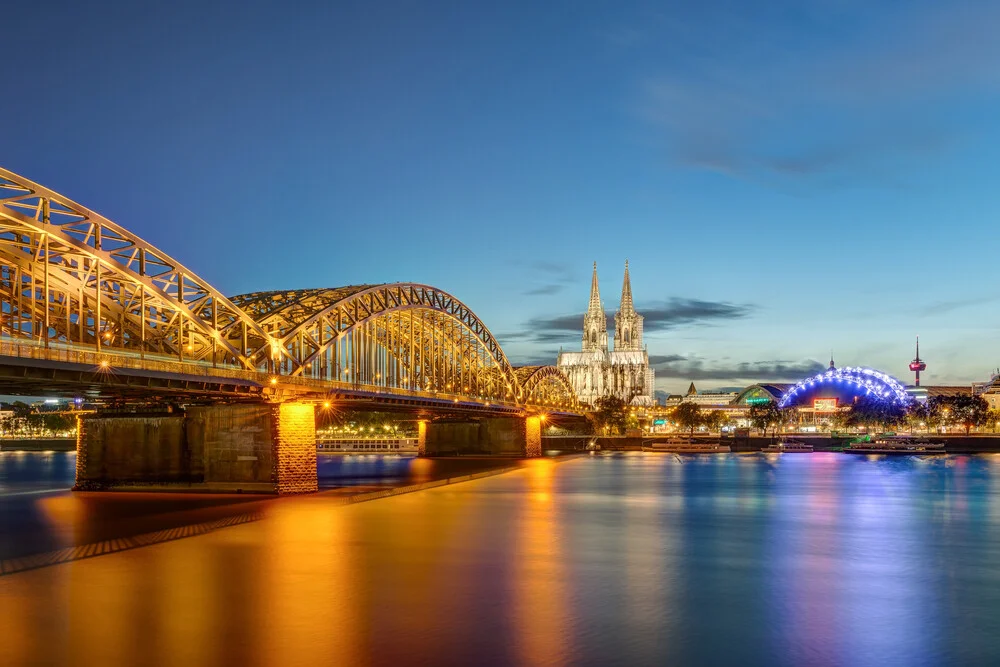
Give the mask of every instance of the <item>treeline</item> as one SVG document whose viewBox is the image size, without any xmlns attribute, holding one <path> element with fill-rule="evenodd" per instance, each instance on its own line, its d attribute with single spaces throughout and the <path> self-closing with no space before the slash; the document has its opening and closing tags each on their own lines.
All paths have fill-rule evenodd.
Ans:
<svg viewBox="0 0 1000 667">
<path fill-rule="evenodd" d="M 833 414 L 832 427 L 842 429 L 863 429 L 867 431 L 883 431 L 906 427 L 911 431 L 962 428 L 967 435 L 974 429 L 995 431 L 1000 420 L 1000 412 L 991 409 L 984 397 L 967 394 L 960 394 L 953 396 L 935 396 L 925 403 L 915 401 L 907 406 L 868 395 L 860 396 L 846 409 Z M 795 408 L 780 408 L 772 402 L 749 407 L 749 420 L 752 427 L 762 432 L 773 431 L 794 423 L 796 414 Z"/>
<path fill-rule="evenodd" d="M 953 396 L 935 396 L 925 403 L 915 401 L 908 406 L 866 395 L 857 398 L 847 409 L 832 414 L 832 427 L 838 429 L 864 429 L 869 432 L 890 430 L 905 426 L 913 431 L 946 428 L 962 428 L 967 435 L 974 430 L 988 430 L 995 432 L 1000 422 L 1000 411 L 992 410 L 984 397 L 967 394 L 960 394 Z M 631 428 L 638 428 L 638 423 L 625 401 L 616 397 L 604 397 L 596 401 L 595 408 L 588 416 L 595 433 L 620 434 Z M 702 427 L 714 432 L 733 425 L 738 418 L 722 410 L 703 410 L 696 403 L 685 402 L 675 407 L 668 415 L 672 424 L 691 433 Z M 777 432 L 796 423 L 797 413 L 796 408 L 780 408 L 774 401 L 749 406 L 747 419 L 751 427 L 765 434 Z"/>
<path fill-rule="evenodd" d="M 59 412 L 41 412 L 27 404 L 19 401 L 12 404 L 3 406 L 5 412 L 13 412 L 0 417 L 0 437 L 26 437 L 55 436 L 74 433 L 76 429 L 76 415 Z"/>
<path fill-rule="evenodd" d="M 415 437 L 417 430 L 417 422 L 412 419 L 401 419 L 401 415 L 396 413 L 357 411 L 342 411 L 324 408 L 316 411 L 316 428 L 323 430 L 341 430 L 359 433 L 366 432 L 374 435 L 406 437 Z"/>
<path fill-rule="evenodd" d="M 637 419 L 623 399 L 613 396 L 598 398 L 593 411 L 587 414 L 593 432 L 607 434 L 624 434 L 627 430 L 638 428 L 639 424 Z M 674 424 L 691 432 L 703 426 L 712 431 L 718 431 L 729 423 L 729 414 L 720 410 L 703 411 L 694 403 L 682 403 L 671 411 L 669 417 Z"/>
</svg>

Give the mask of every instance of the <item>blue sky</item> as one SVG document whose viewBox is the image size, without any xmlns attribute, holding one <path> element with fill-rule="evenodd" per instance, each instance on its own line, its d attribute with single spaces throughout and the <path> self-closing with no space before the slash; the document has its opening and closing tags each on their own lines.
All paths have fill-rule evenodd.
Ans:
<svg viewBox="0 0 1000 667">
<path fill-rule="evenodd" d="M 617 308 L 624 260 L 629 258 L 637 307 L 647 314 L 647 340 L 662 390 L 737 385 L 757 380 L 792 380 L 825 363 L 832 348 L 839 363 L 872 365 L 905 379 L 916 333 L 928 362 L 927 384 L 986 380 L 1000 358 L 995 352 L 1000 306 L 994 275 L 999 195 L 994 164 L 1000 141 L 1000 3 L 988 2 L 817 0 L 701 2 L 307 3 L 246 2 L 226 8 L 203 3 L 25 3 L 5 10 L 5 103 L 0 111 L 0 164 L 65 194 L 141 235 L 195 269 L 225 293 L 398 280 L 430 283 L 456 294 L 485 320 L 515 362 L 553 361 L 559 347 L 576 348 L 581 334 L 564 327 L 568 316 L 583 318 L 592 262 L 598 261 L 606 306 Z"/>
</svg>

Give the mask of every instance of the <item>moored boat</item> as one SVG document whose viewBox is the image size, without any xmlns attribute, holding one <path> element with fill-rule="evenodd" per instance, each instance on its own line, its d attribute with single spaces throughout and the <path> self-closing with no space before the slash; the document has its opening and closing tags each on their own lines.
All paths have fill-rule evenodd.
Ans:
<svg viewBox="0 0 1000 667">
<path fill-rule="evenodd" d="M 797 440 L 782 440 L 777 443 L 773 443 L 762 448 L 761 451 L 765 453 L 812 453 L 814 450 L 814 446 Z"/>
<path fill-rule="evenodd" d="M 667 440 L 658 440 L 643 442 L 641 451 L 682 454 L 689 453 L 727 453 L 731 451 L 729 445 L 721 445 L 717 443 L 699 441 L 691 439 L 671 439 Z"/>
<path fill-rule="evenodd" d="M 367 454 L 414 453 L 418 451 L 418 442 L 416 438 L 340 438 L 326 437 L 317 441 L 316 448 L 319 453 L 363 453 Z"/>
<path fill-rule="evenodd" d="M 877 454 L 946 454 L 944 442 L 934 442 L 921 438 L 909 436 L 864 436 L 853 441 L 841 451 L 848 453 Z"/>
</svg>

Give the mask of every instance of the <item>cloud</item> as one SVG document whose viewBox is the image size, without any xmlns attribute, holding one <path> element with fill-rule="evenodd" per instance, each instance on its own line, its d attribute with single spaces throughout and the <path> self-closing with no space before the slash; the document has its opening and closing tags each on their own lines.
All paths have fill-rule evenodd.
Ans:
<svg viewBox="0 0 1000 667">
<path fill-rule="evenodd" d="M 841 176 L 895 178 L 887 163 L 897 158 L 929 158 L 945 152 L 974 128 L 968 123 L 949 119 L 948 109 L 957 109 L 966 95 L 1000 95 L 1000 39 L 1000 4 L 958 0 L 946 3 L 881 3 L 876 11 L 867 3 L 839 3 L 832 19 L 829 7 L 795 6 L 803 22 L 819 26 L 837 22 L 837 40 L 825 39 L 830 32 L 816 29 L 790 35 L 788 25 L 749 5 L 737 10 L 715 7 L 710 8 L 694 25 L 674 34 L 668 54 L 674 69 L 645 80 L 642 113 L 665 135 L 672 157 L 685 166 L 731 175 L 794 178 Z M 709 31 L 718 39 L 699 39 Z"/>
<path fill-rule="evenodd" d="M 644 331 L 662 331 L 692 325 L 706 325 L 716 321 L 741 319 L 750 315 L 755 309 L 751 305 L 680 298 L 675 298 L 664 301 L 656 302 L 636 308 L 644 318 Z M 613 316 L 609 316 L 609 327 L 613 325 Z"/>
<path fill-rule="evenodd" d="M 687 358 L 681 355 L 672 354 L 670 355 L 650 355 L 648 357 L 650 365 L 654 367 L 661 364 L 669 364 L 681 361 L 685 361 Z"/>
<path fill-rule="evenodd" d="M 689 359 L 675 355 L 668 355 L 669 361 L 658 361 L 654 363 L 651 355 L 651 365 L 656 371 L 656 379 L 679 379 L 687 381 L 734 381 L 738 380 L 748 382 L 793 382 L 822 371 L 827 367 L 816 360 L 792 361 L 768 361 L 744 362 L 733 365 L 707 364 L 701 359 Z"/>
<path fill-rule="evenodd" d="M 1000 297 L 990 296 L 981 296 L 965 299 L 960 299 L 945 301 L 939 301 L 927 305 L 920 310 L 919 314 L 926 317 L 931 317 L 938 316 L 968 307 L 979 306 L 997 301 Z"/>
<path fill-rule="evenodd" d="M 563 283 L 552 283 L 543 285 L 524 291 L 522 294 L 529 296 L 549 295 L 557 293 L 563 290 L 567 286 Z"/>
<path fill-rule="evenodd" d="M 718 322 L 745 318 L 753 312 L 755 307 L 747 304 L 736 304 L 675 297 L 667 300 L 637 305 L 636 309 L 644 318 L 644 332 L 665 331 L 690 326 L 707 326 Z M 582 335 L 584 317 L 582 313 L 535 318 L 528 321 L 523 330 L 497 336 L 502 341 L 521 341 L 541 343 L 563 342 L 568 343 L 578 340 Z M 614 326 L 614 314 L 609 312 L 606 316 L 608 330 L 612 333 Z"/>
<path fill-rule="evenodd" d="M 539 282 L 539 273 L 544 276 L 545 280 L 521 293 L 526 296 L 545 296 L 559 293 L 574 281 L 574 276 L 567 264 L 543 260 L 510 260 L 510 264 L 522 270 L 532 282 Z"/>
</svg>

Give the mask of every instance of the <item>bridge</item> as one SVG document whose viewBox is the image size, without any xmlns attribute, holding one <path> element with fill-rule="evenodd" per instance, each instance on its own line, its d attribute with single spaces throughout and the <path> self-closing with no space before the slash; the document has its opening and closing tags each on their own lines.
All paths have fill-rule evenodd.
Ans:
<svg viewBox="0 0 1000 667">
<path fill-rule="evenodd" d="M 315 472 L 314 432 L 307 434 L 315 406 L 406 411 L 421 419 L 421 451 L 432 454 L 436 443 L 458 439 L 484 451 L 539 455 L 539 420 L 548 415 L 578 416 L 583 411 L 566 377 L 554 366 L 514 367 L 489 329 L 465 304 L 447 292 L 428 285 L 403 283 L 260 292 L 226 297 L 190 269 L 121 226 L 39 184 L 0 167 L 0 392 L 103 398 L 119 409 L 80 422 L 77 478 L 80 488 L 114 486 L 126 483 L 175 484 L 289 492 L 315 489 L 315 480 L 282 485 L 282 476 L 303 462 Z M 183 415 L 148 416 L 138 430 L 135 406 L 184 405 Z M 143 450 L 136 442 L 148 444 L 152 459 L 172 461 L 162 466 L 146 459 L 136 466 L 121 462 Z M 255 440 L 240 433 L 266 433 Z M 281 444 L 294 431 L 294 444 Z"/>
</svg>

